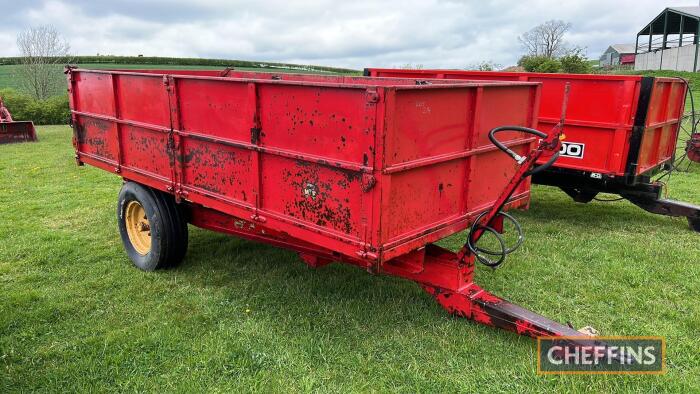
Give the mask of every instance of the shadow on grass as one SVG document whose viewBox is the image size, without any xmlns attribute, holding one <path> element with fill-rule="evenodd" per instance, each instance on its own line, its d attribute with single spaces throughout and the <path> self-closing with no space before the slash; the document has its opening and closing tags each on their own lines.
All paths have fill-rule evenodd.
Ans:
<svg viewBox="0 0 700 394">
<path fill-rule="evenodd" d="M 260 243 L 245 240 L 204 230 L 192 231 L 192 238 L 186 259 L 180 269 L 183 274 L 190 274 L 194 281 L 206 286 L 215 286 L 230 287 L 237 282 L 253 283 L 260 289 L 280 291 L 273 297 L 282 297 L 292 299 L 296 296 L 305 297 L 310 294 L 330 300 L 345 301 L 364 301 L 387 290 L 397 293 L 422 294 L 421 290 L 411 282 L 391 277 L 370 275 L 359 268 L 339 263 L 316 269 L 309 267 L 301 261 L 295 252 Z M 368 307 L 384 301 L 385 296 L 366 303 Z M 211 272 L 205 277 L 200 274 L 206 271 Z"/>
<path fill-rule="evenodd" d="M 360 338 L 369 331 L 385 332 L 401 327 L 402 331 L 411 332 L 424 330 L 427 326 L 453 330 L 458 333 L 481 335 L 483 340 L 511 338 L 508 342 L 519 342 L 520 338 L 513 334 L 480 325 L 465 319 L 451 317 L 427 294 L 415 283 L 395 277 L 371 275 L 356 267 L 339 263 L 316 269 L 310 268 L 299 259 L 295 252 L 191 227 L 191 240 L 187 257 L 181 266 L 173 272 L 197 288 L 216 288 L 229 296 L 246 302 L 260 318 L 271 321 L 286 320 L 285 316 L 298 316 L 299 322 L 286 323 L 301 329 L 311 319 L 317 330 L 328 333 Z M 529 341 L 523 341 L 521 346 L 528 346 Z"/>
<path fill-rule="evenodd" d="M 558 223 L 565 222 L 573 226 L 585 229 L 595 229 L 602 225 L 611 230 L 617 229 L 623 230 L 631 226 L 652 226 L 659 230 L 676 231 L 680 229 L 688 229 L 686 217 L 672 217 L 650 213 L 625 200 L 610 202 L 601 202 L 595 201 L 588 203 L 579 203 L 572 200 L 562 193 L 555 196 L 559 191 L 553 188 L 537 188 L 533 189 L 533 197 L 530 209 L 520 214 L 524 216 L 542 223 Z"/>
</svg>

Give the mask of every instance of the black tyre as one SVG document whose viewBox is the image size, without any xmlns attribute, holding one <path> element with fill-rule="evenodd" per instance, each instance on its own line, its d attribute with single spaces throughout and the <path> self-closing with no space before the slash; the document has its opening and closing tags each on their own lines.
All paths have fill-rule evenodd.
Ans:
<svg viewBox="0 0 700 394">
<path fill-rule="evenodd" d="M 697 232 L 700 232 L 700 218 L 693 218 L 689 217 L 688 219 L 689 225 L 691 229 Z"/>
<path fill-rule="evenodd" d="M 182 261 L 186 253 L 188 240 L 187 222 L 182 211 L 171 195 L 149 188 L 133 182 L 127 182 L 123 186 L 119 194 L 117 211 L 119 228 L 122 241 L 128 255 L 136 267 L 148 271 L 176 266 Z"/>
</svg>

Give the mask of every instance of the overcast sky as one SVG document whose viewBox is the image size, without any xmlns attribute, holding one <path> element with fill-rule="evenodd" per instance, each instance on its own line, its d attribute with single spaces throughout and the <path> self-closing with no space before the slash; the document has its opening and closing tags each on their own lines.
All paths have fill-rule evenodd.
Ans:
<svg viewBox="0 0 700 394">
<path fill-rule="evenodd" d="M 31 25 L 53 24 L 69 42 L 74 54 L 85 55 L 101 54 L 219 58 L 290 62 L 358 68 L 420 64 L 426 67 L 460 68 L 482 61 L 491 61 L 505 66 L 514 64 L 522 53 L 517 40 L 519 34 L 548 19 L 560 19 L 574 24 L 566 39 L 572 44 L 587 47 L 588 56 L 595 59 L 612 43 L 634 43 L 637 32 L 667 6 L 698 6 L 698 1 L 652 0 L 393 0 L 376 1 L 362 0 L 260 0 L 252 1 L 224 0 L 0 0 L 0 56 L 17 56 L 18 52 L 15 41 L 17 32 Z"/>
</svg>

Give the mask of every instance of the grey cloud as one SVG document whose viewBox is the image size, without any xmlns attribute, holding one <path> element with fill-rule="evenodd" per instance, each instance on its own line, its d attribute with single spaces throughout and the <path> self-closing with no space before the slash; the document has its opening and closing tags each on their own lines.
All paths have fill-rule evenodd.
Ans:
<svg viewBox="0 0 700 394">
<path fill-rule="evenodd" d="M 221 57 L 270 61 L 289 61 L 361 68 L 365 66 L 394 66 L 407 63 L 422 64 L 428 67 L 460 67 L 488 59 L 506 65 L 515 63 L 521 53 L 517 40 L 519 34 L 548 19 L 562 19 L 573 23 L 573 28 L 567 38 L 572 44 L 587 47 L 589 56 L 596 57 L 611 43 L 634 42 L 636 32 L 665 6 L 687 5 L 687 1 L 668 0 L 663 5 L 651 0 L 576 0 L 572 1 L 552 0 L 509 1 L 503 0 L 353 0 L 265 1 L 187 0 L 117 1 L 95 0 L 29 0 L 22 2 L 0 0 L 0 9 L 7 11 L 0 29 L 0 56 L 18 55 L 13 41 L 18 31 L 30 25 L 52 23 L 64 34 L 76 54 L 95 54 Z"/>
</svg>

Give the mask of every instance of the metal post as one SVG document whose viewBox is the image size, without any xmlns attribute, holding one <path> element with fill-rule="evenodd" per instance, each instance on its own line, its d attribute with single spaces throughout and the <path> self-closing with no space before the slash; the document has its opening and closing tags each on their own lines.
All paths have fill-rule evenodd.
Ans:
<svg viewBox="0 0 700 394">
<path fill-rule="evenodd" d="M 668 30 L 668 11 L 666 11 L 664 18 L 663 38 L 662 43 L 662 51 L 666 49 L 667 48 Z"/>
<path fill-rule="evenodd" d="M 685 16 L 681 15 L 680 23 L 680 27 L 679 36 L 680 34 L 679 43 L 679 47 L 682 47 L 683 40 L 684 22 L 684 17 Z"/>
<path fill-rule="evenodd" d="M 663 70 L 663 57 L 667 44 L 667 38 L 668 34 L 667 30 L 668 18 L 668 10 L 666 10 L 664 14 L 664 22 L 663 35 L 661 51 L 659 70 Z"/>
<path fill-rule="evenodd" d="M 695 50 L 695 56 L 694 63 L 693 72 L 697 72 L 698 59 L 699 47 L 700 27 L 700 19 L 695 22 L 697 22 L 694 40 Z"/>
</svg>

